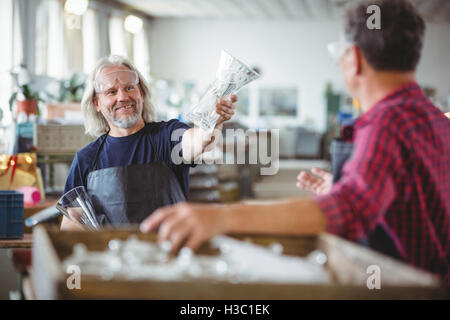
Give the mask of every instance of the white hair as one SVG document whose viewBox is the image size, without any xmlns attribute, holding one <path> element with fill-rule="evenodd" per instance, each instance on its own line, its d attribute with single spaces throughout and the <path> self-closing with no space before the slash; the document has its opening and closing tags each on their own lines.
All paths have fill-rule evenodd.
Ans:
<svg viewBox="0 0 450 320">
<path fill-rule="evenodd" d="M 136 68 L 133 63 L 124 57 L 116 55 L 112 55 L 110 56 L 101 58 L 97 63 L 93 71 L 90 73 L 86 83 L 86 86 L 81 103 L 84 120 L 85 129 L 85 133 L 94 137 L 98 137 L 109 131 L 110 128 L 108 123 L 102 114 L 103 113 L 97 111 L 93 102 L 95 96 L 94 81 L 104 67 L 118 66 L 122 65 L 136 72 L 139 78 L 139 85 L 143 93 L 143 107 L 142 116 L 145 122 L 153 122 L 156 118 L 156 112 L 150 100 L 150 91 L 147 83 L 141 74 Z"/>
</svg>

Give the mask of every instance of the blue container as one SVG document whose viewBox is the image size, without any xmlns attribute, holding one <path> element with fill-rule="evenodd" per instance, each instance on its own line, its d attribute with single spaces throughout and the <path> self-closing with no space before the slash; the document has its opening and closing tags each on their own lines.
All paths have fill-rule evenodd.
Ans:
<svg viewBox="0 0 450 320">
<path fill-rule="evenodd" d="M 7 239 L 22 238 L 24 231 L 24 209 L 23 194 L 17 191 L 4 190 L 0 190 L 0 238 Z"/>
</svg>

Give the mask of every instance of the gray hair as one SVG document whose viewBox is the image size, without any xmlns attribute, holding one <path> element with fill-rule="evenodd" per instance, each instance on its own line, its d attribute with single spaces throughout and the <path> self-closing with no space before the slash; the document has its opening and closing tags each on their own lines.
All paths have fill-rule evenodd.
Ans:
<svg viewBox="0 0 450 320">
<path fill-rule="evenodd" d="M 143 107 L 142 116 L 145 122 L 151 122 L 155 121 L 156 117 L 155 109 L 150 100 L 151 94 L 147 83 L 140 72 L 136 68 L 133 63 L 124 57 L 116 55 L 112 55 L 110 56 L 101 58 L 97 63 L 93 71 L 90 73 L 86 83 L 86 86 L 81 103 L 81 108 L 83 113 L 85 129 L 85 133 L 94 137 L 98 137 L 105 133 L 110 129 L 108 123 L 102 114 L 96 110 L 93 100 L 95 96 L 95 92 L 93 84 L 96 78 L 103 68 L 113 66 L 122 65 L 134 71 L 138 74 L 139 81 L 139 85 L 143 93 Z"/>
</svg>

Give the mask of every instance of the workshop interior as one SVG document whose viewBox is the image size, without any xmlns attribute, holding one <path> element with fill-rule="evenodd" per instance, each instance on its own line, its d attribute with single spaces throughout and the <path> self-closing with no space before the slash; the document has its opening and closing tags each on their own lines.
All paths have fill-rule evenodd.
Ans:
<svg viewBox="0 0 450 320">
<path fill-rule="evenodd" d="M 0 300 L 132 299 L 173 300 L 318 300 L 405 299 L 441 300 L 449 298 L 450 157 L 450 1 L 444 0 L 121 0 L 1 0 L 0 5 L 0 31 L 4 49 L 0 50 Z M 202 309 L 187 306 L 179 314 L 201 315 Z"/>
</svg>

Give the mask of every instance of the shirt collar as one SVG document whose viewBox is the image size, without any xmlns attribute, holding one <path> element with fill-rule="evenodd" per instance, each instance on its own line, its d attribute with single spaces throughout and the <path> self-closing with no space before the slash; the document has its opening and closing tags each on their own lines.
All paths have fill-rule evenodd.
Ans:
<svg viewBox="0 0 450 320">
<path fill-rule="evenodd" d="M 416 81 L 413 81 L 399 87 L 374 104 L 374 106 L 367 111 L 358 118 L 355 122 L 355 128 L 363 126 L 368 124 L 372 118 L 377 112 L 379 110 L 389 105 L 391 101 L 400 96 L 404 96 L 406 94 L 410 96 L 423 96 L 423 92 L 421 88 Z"/>
</svg>

